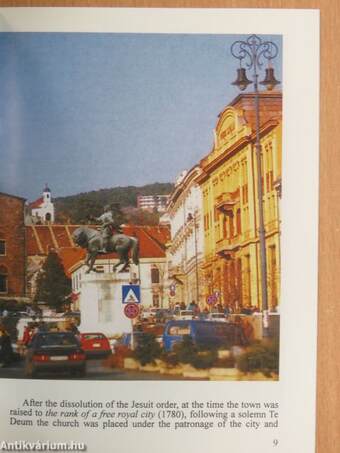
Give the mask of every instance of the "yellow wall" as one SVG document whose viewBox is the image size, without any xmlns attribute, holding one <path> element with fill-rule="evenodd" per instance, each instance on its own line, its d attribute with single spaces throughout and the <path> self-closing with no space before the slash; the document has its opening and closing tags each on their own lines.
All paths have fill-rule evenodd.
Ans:
<svg viewBox="0 0 340 453">
<path fill-rule="evenodd" d="M 205 259 L 205 273 L 210 274 L 210 281 L 205 289 L 206 295 L 212 290 L 221 290 L 221 302 L 225 304 L 251 304 L 261 308 L 260 266 L 258 228 L 257 168 L 254 143 L 249 140 L 250 129 L 240 121 L 240 113 L 230 106 L 224 113 L 218 124 L 214 149 L 201 163 L 208 176 L 202 179 Z M 282 128 L 280 124 L 275 126 L 261 138 L 264 211 L 264 216 L 266 235 L 268 298 L 269 307 L 279 304 L 280 274 L 279 213 L 277 184 L 281 177 L 281 144 Z M 224 204 L 222 209 L 227 210 L 227 215 L 216 208 L 219 199 L 223 195 L 233 202 Z M 214 169 L 210 167 L 229 153 L 231 155 L 222 160 Z M 237 287 L 233 290 L 227 287 L 232 286 L 232 279 Z M 221 257 L 218 252 L 224 251 L 227 256 Z M 235 146 L 242 141 L 240 147 Z"/>
</svg>

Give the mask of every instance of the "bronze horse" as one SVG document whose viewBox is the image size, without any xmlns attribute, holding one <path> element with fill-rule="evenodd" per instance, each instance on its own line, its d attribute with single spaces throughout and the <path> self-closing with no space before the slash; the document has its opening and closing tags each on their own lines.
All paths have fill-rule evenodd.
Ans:
<svg viewBox="0 0 340 453">
<path fill-rule="evenodd" d="M 129 255 L 130 249 L 133 263 L 137 265 L 139 264 L 139 242 L 137 238 L 125 235 L 126 234 L 114 234 L 110 239 L 108 250 L 105 254 L 115 252 L 119 257 L 119 262 L 113 266 L 113 272 L 122 264 L 123 266 L 119 272 L 124 272 L 127 268 L 129 264 Z M 101 232 L 98 231 L 92 228 L 84 227 L 79 227 L 73 232 L 72 236 L 75 243 L 82 248 L 87 249 L 87 255 L 84 263 L 88 266 L 87 274 L 92 270 L 98 254 L 104 254 L 103 249 L 103 240 Z"/>
</svg>

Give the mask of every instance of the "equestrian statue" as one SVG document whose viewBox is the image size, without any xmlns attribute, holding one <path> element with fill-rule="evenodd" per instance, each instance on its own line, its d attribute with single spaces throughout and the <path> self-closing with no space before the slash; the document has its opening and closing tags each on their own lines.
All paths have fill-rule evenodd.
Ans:
<svg viewBox="0 0 340 453">
<path fill-rule="evenodd" d="M 134 264 L 139 265 L 139 242 L 137 238 L 125 235 L 122 230 L 122 222 L 120 210 L 116 206 L 113 208 L 109 205 L 104 207 L 104 212 L 100 217 L 92 219 L 100 222 L 101 226 L 99 232 L 97 229 L 91 228 L 85 226 L 77 228 L 72 234 L 73 240 L 76 244 L 82 248 L 87 249 L 87 255 L 84 263 L 88 266 L 86 273 L 89 273 L 93 268 L 96 259 L 99 254 L 117 253 L 120 261 L 112 267 L 114 272 L 120 265 L 123 265 L 119 272 L 123 272 L 129 267 L 129 253 L 131 250 L 131 257 Z"/>
</svg>

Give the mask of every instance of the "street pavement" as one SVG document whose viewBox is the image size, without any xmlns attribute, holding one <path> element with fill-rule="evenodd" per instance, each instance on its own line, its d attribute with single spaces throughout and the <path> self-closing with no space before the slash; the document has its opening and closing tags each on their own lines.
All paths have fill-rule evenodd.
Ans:
<svg viewBox="0 0 340 453">
<path fill-rule="evenodd" d="M 130 371 L 122 369 L 116 369 L 103 366 L 102 360 L 87 360 L 87 374 L 83 377 L 77 377 L 66 374 L 59 373 L 39 374 L 36 379 L 71 380 L 188 380 L 182 376 L 164 375 L 155 373 L 136 371 Z M 27 379 L 24 375 L 23 361 L 21 361 L 4 368 L 0 368 L 0 378 Z"/>
</svg>

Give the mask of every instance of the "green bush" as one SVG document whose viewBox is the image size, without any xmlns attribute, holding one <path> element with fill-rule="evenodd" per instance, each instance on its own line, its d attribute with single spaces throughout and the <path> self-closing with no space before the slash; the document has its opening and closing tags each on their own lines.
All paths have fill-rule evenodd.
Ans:
<svg viewBox="0 0 340 453">
<path fill-rule="evenodd" d="M 174 352 L 177 357 L 179 362 L 183 363 L 187 363 L 198 369 L 206 369 L 212 367 L 217 359 L 217 351 L 213 349 L 207 348 L 200 348 L 195 345 L 192 340 L 190 336 L 187 335 L 183 337 L 183 341 L 179 343 L 174 346 Z"/>
<path fill-rule="evenodd" d="M 174 352 L 165 352 L 161 355 L 161 359 L 169 366 L 174 366 L 178 365 L 179 361 L 177 354 Z"/>
<path fill-rule="evenodd" d="M 142 365 L 146 365 L 148 363 L 154 363 L 155 359 L 160 358 L 161 354 L 161 348 L 160 344 L 156 340 L 156 336 L 151 333 L 146 333 L 141 336 L 134 352 L 134 356 Z"/>
<path fill-rule="evenodd" d="M 232 355 L 226 358 L 218 359 L 214 365 L 215 367 L 222 368 L 234 368 L 235 366 L 235 357 Z"/>
<path fill-rule="evenodd" d="M 279 371 L 279 345 L 278 341 L 271 340 L 273 341 L 257 342 L 252 345 L 242 354 L 237 358 L 237 367 L 240 371 L 247 372 L 262 372 L 266 376 L 270 376 L 271 372 L 278 373 Z"/>
</svg>

